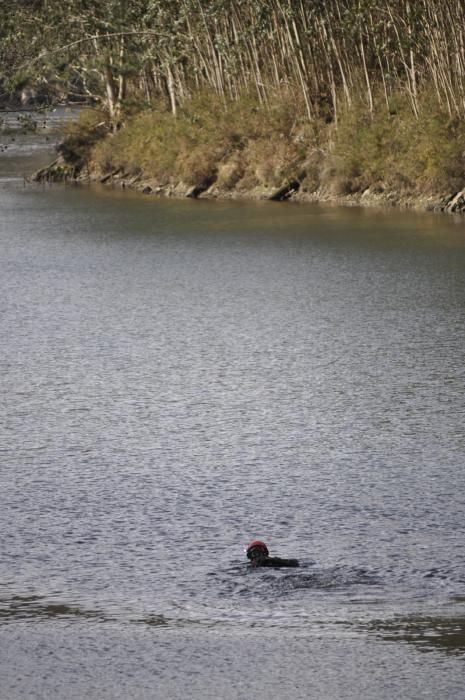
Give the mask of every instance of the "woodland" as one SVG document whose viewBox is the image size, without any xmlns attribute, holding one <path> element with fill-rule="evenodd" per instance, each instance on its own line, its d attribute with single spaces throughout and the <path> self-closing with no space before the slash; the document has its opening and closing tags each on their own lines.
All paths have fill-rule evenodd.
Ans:
<svg viewBox="0 0 465 700">
<path fill-rule="evenodd" d="M 162 181 L 220 181 L 223 189 L 241 182 L 250 189 L 255 184 L 275 186 L 300 172 L 309 190 L 328 185 L 342 192 L 361 191 L 369 187 L 428 192 L 460 190 L 465 184 L 465 3 L 461 0 L 130 0 L 0 0 L 0 99 L 3 104 L 78 101 L 92 108 L 69 135 L 76 155 L 100 164 L 101 171 L 119 166 L 134 175 L 141 171 Z"/>
</svg>

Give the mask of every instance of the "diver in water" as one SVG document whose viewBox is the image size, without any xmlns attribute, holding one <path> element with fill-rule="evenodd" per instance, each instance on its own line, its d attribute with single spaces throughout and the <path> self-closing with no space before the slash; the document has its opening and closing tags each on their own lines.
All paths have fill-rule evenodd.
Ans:
<svg viewBox="0 0 465 700">
<path fill-rule="evenodd" d="M 268 549 L 265 543 L 259 540 L 253 540 L 245 551 L 247 557 L 250 561 L 252 567 L 299 567 L 299 561 L 296 559 L 284 559 L 277 557 L 270 557 Z"/>
</svg>

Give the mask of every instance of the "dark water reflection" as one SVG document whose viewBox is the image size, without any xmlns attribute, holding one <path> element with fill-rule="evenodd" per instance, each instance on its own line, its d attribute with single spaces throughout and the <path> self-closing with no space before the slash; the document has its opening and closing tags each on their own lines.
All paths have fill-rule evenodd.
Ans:
<svg viewBox="0 0 465 700">
<path fill-rule="evenodd" d="M 106 620 L 101 612 L 83 609 L 63 603 L 54 603 L 48 602 L 43 596 L 23 596 L 15 595 L 7 599 L 0 599 L 0 623 L 42 619 L 59 618 L 71 619 L 76 618 Z"/>
<path fill-rule="evenodd" d="M 279 692 L 283 697 L 462 697 L 460 661 L 434 643 L 428 665 L 418 651 L 424 638 L 448 641 L 460 651 L 464 612 L 464 417 L 465 229 L 463 221 L 446 217 L 266 204 L 158 201 L 119 191 L 24 187 L 8 175 L 0 184 L 0 328 L 2 388 L 0 459 L 0 616 L 2 692 L 5 697 L 241 697 Z M 299 557 L 303 567 L 294 571 L 250 571 L 241 552 L 250 537 L 265 537 L 274 554 Z"/>
<path fill-rule="evenodd" d="M 421 617 L 411 616 L 403 618 L 397 618 L 372 622 L 367 628 L 374 631 L 383 639 L 389 641 L 399 641 L 413 644 L 421 651 L 429 652 L 437 650 L 456 655 L 465 655 L 465 617 Z"/>
</svg>

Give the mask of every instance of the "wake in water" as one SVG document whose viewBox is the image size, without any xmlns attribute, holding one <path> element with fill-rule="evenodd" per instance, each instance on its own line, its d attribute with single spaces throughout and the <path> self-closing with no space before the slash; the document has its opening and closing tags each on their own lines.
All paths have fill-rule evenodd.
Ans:
<svg viewBox="0 0 465 700">
<path fill-rule="evenodd" d="M 360 595 L 368 586 L 371 596 L 373 587 L 383 588 L 383 581 L 379 572 L 352 566 L 337 566 L 324 569 L 310 563 L 303 563 L 300 569 L 290 572 L 286 570 L 257 569 L 244 566 L 234 566 L 227 570 L 212 572 L 209 578 L 209 594 L 214 594 L 212 587 L 216 587 L 216 595 L 221 599 L 228 599 L 242 605 L 247 602 L 273 604 L 298 600 L 304 605 L 306 601 L 311 601 L 313 596 L 322 594 L 331 595 L 331 593 L 347 596 Z"/>
</svg>

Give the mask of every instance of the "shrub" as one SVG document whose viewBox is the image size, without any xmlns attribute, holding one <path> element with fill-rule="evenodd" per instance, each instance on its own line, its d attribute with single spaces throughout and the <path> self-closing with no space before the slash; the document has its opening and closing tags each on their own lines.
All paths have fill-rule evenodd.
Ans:
<svg viewBox="0 0 465 700">
<path fill-rule="evenodd" d="M 82 109 L 77 120 L 66 125 L 64 132 L 64 138 L 59 147 L 59 151 L 65 158 L 70 163 L 74 164 L 88 160 L 91 151 L 95 143 L 100 142 L 107 132 L 107 126 L 105 118 L 101 111 L 93 109 Z"/>
<path fill-rule="evenodd" d="M 432 109 L 428 102 L 428 94 L 423 97 L 423 107 L 418 118 L 414 116 L 407 102 L 399 96 L 396 102 L 396 109 L 390 113 L 379 104 L 372 117 L 360 104 L 342 114 L 339 126 L 334 135 L 331 177 L 337 179 L 347 191 L 356 191 L 376 184 L 384 188 L 429 192 L 456 189 L 465 178 L 465 124 L 457 119 L 453 120 L 438 107 Z"/>
</svg>

